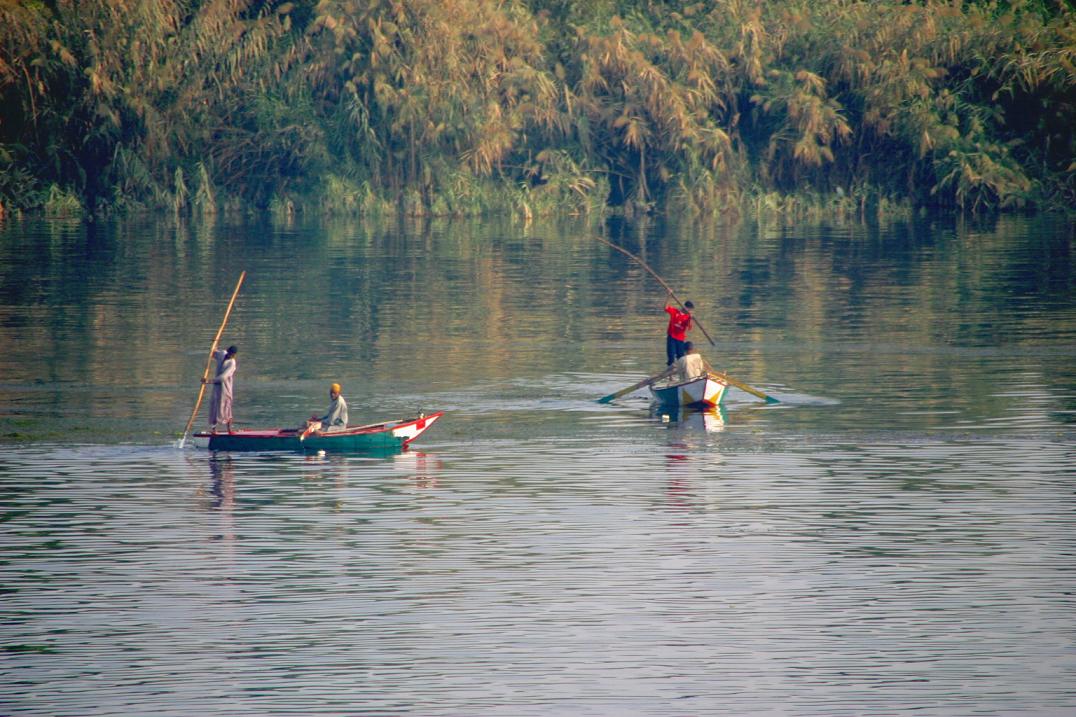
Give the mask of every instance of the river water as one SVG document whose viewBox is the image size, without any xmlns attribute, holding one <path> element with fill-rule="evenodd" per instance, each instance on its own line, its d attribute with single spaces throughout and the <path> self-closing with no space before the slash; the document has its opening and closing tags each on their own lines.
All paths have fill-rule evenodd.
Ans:
<svg viewBox="0 0 1076 717">
<path fill-rule="evenodd" d="M 0 715 L 1061 715 L 1076 712 L 1076 239 L 1071 225 L 1051 218 L 1005 217 L 977 222 L 941 219 L 870 225 L 695 224 L 684 218 L 643 222 L 446 222 L 363 225 L 345 221 L 222 221 L 211 226 L 157 219 L 95 224 L 25 221 L 0 224 Z M 388 456 L 211 453 L 176 443 L 193 409 L 210 342 L 241 270 L 248 273 L 222 341 L 239 347 L 235 420 L 247 427 L 290 426 L 327 407 L 329 382 L 342 382 L 355 424 L 444 410 L 447 414 L 407 452 Z M 597 240 L 599 234 L 637 253 L 698 309 L 695 339 L 713 365 L 779 399 L 774 405 L 732 388 L 720 413 L 671 415 L 652 410 L 644 391 L 604 405 L 595 401 L 664 367 L 664 291 L 644 270 Z"/>
</svg>

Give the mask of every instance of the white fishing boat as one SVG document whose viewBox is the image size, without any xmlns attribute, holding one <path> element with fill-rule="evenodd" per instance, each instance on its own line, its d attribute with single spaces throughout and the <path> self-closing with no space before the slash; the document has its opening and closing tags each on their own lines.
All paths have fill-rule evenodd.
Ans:
<svg viewBox="0 0 1076 717">
<path fill-rule="evenodd" d="M 650 385 L 650 389 L 655 400 L 665 406 L 674 406 L 692 408 L 712 408 L 720 405 L 729 384 L 721 378 L 713 374 L 709 374 L 689 380 Z"/>
</svg>

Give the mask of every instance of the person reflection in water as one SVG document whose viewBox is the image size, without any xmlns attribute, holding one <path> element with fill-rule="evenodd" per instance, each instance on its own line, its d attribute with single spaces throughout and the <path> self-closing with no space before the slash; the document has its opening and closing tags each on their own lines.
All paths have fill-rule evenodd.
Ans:
<svg viewBox="0 0 1076 717">
<path fill-rule="evenodd" d="M 229 511 L 234 507 L 235 497 L 234 469 L 230 461 L 213 458 L 209 462 L 211 478 L 211 491 L 214 497 L 213 507 L 224 510 Z"/>
<path fill-rule="evenodd" d="M 209 463 L 211 479 L 211 491 L 213 498 L 210 507 L 216 510 L 220 517 L 220 534 L 213 538 L 231 544 L 235 539 L 235 530 L 233 512 L 236 500 L 235 472 L 233 463 L 229 460 L 224 460 L 217 458 L 210 458 Z"/>
</svg>

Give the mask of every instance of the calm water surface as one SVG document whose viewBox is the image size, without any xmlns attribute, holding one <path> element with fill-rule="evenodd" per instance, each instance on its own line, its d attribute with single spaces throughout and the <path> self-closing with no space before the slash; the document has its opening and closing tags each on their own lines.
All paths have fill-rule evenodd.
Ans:
<svg viewBox="0 0 1076 717">
<path fill-rule="evenodd" d="M 0 715 L 1062 715 L 1076 712 L 1076 240 L 1071 226 L 1053 219 L 1007 218 L 982 224 L 928 221 L 877 226 L 716 227 L 679 221 L 610 225 L 484 223 L 366 226 L 344 222 L 228 223 L 198 228 L 161 220 L 90 225 L 25 222 L 0 224 Z M 328 383 L 342 382 L 354 424 L 443 409 L 447 415 L 407 452 L 391 456 L 210 453 L 174 445 L 192 411 L 208 347 L 240 271 L 249 272 L 223 340 L 240 346 L 235 418 L 247 427 L 293 425 L 326 407 Z M 695 333 L 711 363 L 781 399 L 771 406 L 733 389 L 721 414 L 661 415 L 642 392 L 606 405 L 594 401 L 663 367 L 664 293 L 645 272 L 595 239 L 596 231 L 642 255 L 697 311 L 714 344 Z"/>
</svg>

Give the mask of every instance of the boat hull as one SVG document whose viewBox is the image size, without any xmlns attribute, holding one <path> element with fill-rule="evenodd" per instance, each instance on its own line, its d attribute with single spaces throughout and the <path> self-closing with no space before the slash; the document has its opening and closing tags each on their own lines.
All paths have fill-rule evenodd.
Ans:
<svg viewBox="0 0 1076 717">
<path fill-rule="evenodd" d="M 665 406 L 674 406 L 690 408 L 711 408 L 719 406 L 724 397 L 728 384 L 716 377 L 708 375 L 687 381 L 658 386 L 651 385 L 651 393 L 657 402 Z"/>
<path fill-rule="evenodd" d="M 312 433 L 301 439 L 301 433 L 295 429 L 238 430 L 232 433 L 194 433 L 195 445 L 206 447 L 213 451 L 374 452 L 393 452 L 403 450 L 442 416 L 444 412 L 437 412 L 432 414 L 396 421 L 352 427 L 342 431 Z"/>
</svg>

